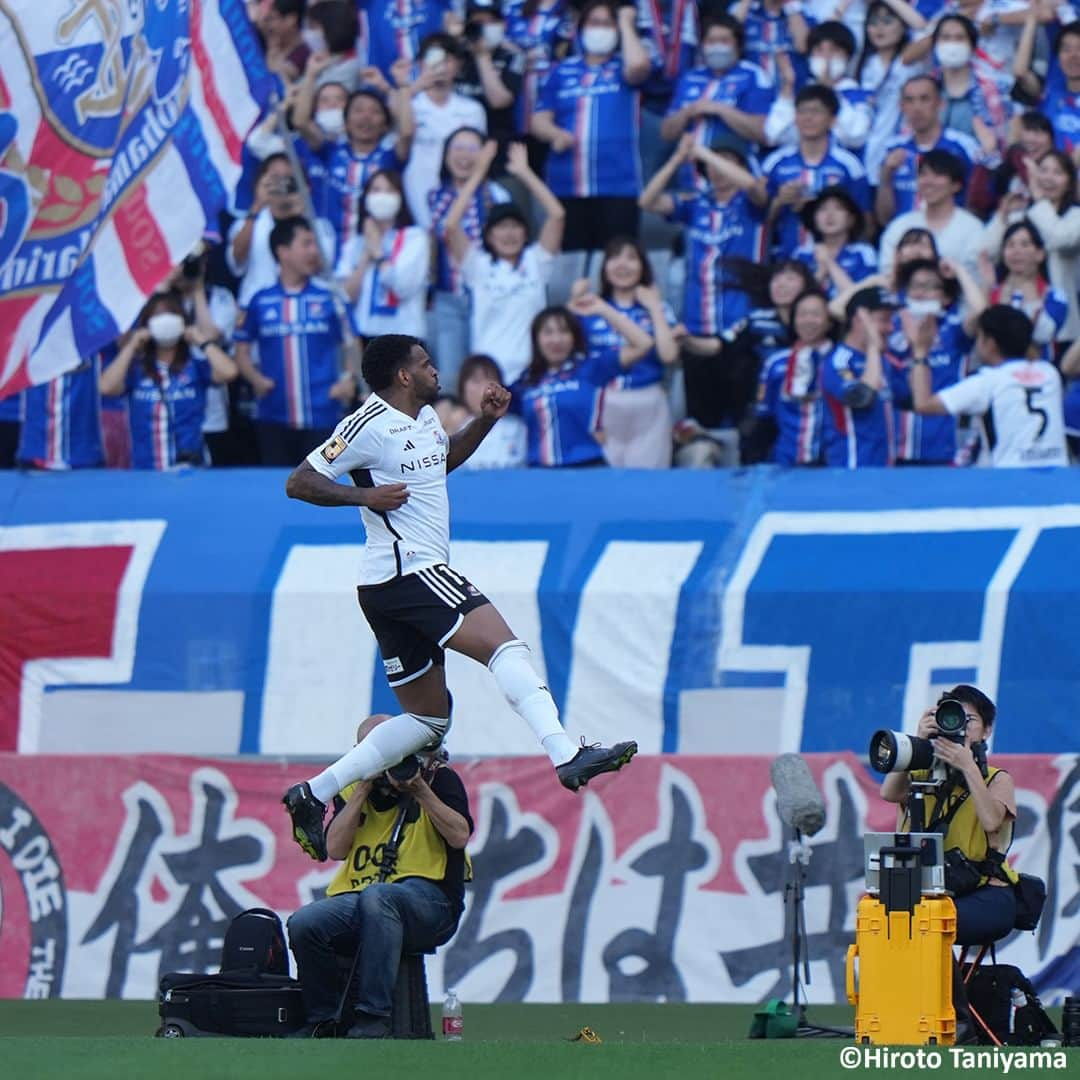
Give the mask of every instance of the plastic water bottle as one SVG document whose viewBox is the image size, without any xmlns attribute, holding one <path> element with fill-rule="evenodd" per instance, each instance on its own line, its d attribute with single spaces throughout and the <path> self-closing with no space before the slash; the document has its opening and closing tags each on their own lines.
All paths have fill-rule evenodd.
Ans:
<svg viewBox="0 0 1080 1080">
<path fill-rule="evenodd" d="M 462 1006 L 455 989 L 451 988 L 447 990 L 442 1009 L 442 1026 L 443 1038 L 448 1041 L 463 1041 L 463 1025 Z"/>
</svg>

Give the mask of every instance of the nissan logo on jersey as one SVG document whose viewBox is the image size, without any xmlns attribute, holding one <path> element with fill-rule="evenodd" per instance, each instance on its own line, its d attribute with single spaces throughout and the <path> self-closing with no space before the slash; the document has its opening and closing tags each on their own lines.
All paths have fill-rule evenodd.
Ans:
<svg viewBox="0 0 1080 1080">
<path fill-rule="evenodd" d="M 436 454 L 424 455 L 407 462 L 401 462 L 400 469 L 402 474 L 414 472 L 418 469 L 423 469 L 441 466 L 445 464 L 447 458 L 445 452 L 441 452 Z"/>
</svg>

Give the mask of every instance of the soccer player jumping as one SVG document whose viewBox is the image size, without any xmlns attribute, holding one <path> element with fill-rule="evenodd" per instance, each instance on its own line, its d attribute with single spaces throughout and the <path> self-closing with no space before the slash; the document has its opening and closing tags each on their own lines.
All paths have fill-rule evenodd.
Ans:
<svg viewBox="0 0 1080 1080">
<path fill-rule="evenodd" d="M 449 510 L 445 475 L 464 462 L 508 409 L 510 392 L 494 382 L 484 392 L 481 417 L 448 439 L 432 406 L 439 391 L 438 373 L 419 339 L 403 335 L 382 335 L 367 345 L 362 364 L 363 377 L 373 392 L 361 408 L 340 423 L 329 440 L 315 450 L 289 475 L 286 494 L 318 506 L 358 506 L 367 535 L 360 563 L 359 603 L 378 643 L 386 674 L 403 711 L 385 722 L 323 772 L 288 789 L 283 800 L 292 820 L 294 837 L 308 854 L 322 862 L 326 857 L 323 821 L 326 803 L 350 783 L 378 775 L 408 755 L 439 746 L 450 726 L 450 702 L 445 679 L 444 646 L 485 664 L 511 707 L 530 725 L 554 765 L 561 784 L 575 792 L 598 774 L 618 770 L 638 752 L 636 741 L 621 742 L 612 747 L 574 745 L 562 727 L 554 700 L 534 669 L 527 645 L 516 638 L 496 608 L 466 578 L 449 567 Z M 335 482 L 348 473 L 352 487 Z"/>
</svg>

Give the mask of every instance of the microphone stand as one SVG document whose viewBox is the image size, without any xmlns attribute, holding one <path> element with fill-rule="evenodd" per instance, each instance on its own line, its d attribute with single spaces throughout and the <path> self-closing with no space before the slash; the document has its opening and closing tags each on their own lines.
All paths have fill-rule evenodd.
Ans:
<svg viewBox="0 0 1080 1080">
<path fill-rule="evenodd" d="M 785 915 L 789 900 L 793 905 L 791 915 L 792 975 L 792 1012 L 796 1019 L 795 1037 L 833 1037 L 854 1038 L 854 1030 L 822 1026 L 809 1023 L 806 1016 L 807 1002 L 800 1002 L 800 965 L 807 987 L 811 982 L 805 914 L 805 892 L 807 869 L 813 851 L 799 828 L 794 828 L 795 839 L 788 844 L 789 864 L 791 868 L 784 895 Z"/>
</svg>

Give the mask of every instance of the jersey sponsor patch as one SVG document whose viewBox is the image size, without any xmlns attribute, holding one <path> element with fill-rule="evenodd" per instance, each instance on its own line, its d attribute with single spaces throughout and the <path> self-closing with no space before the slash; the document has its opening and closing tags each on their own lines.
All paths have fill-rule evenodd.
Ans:
<svg viewBox="0 0 1080 1080">
<path fill-rule="evenodd" d="M 322 457 L 329 463 L 333 462 L 347 447 L 346 441 L 340 436 L 335 436 L 321 451 Z"/>
<path fill-rule="evenodd" d="M 399 657 L 392 657 L 383 660 L 383 664 L 385 672 L 388 676 L 403 673 L 405 667 Z"/>
</svg>

